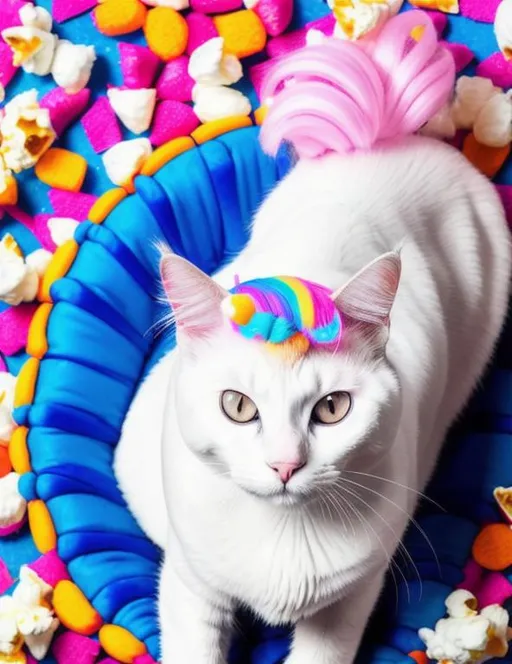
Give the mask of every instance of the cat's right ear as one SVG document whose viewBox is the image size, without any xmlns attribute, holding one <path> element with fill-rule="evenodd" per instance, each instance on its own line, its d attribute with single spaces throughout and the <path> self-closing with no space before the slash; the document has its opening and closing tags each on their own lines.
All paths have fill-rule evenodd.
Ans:
<svg viewBox="0 0 512 664">
<path fill-rule="evenodd" d="M 222 302 L 229 294 L 212 279 L 188 261 L 174 254 L 167 249 L 161 249 L 160 271 L 161 279 L 167 299 L 172 307 L 174 320 L 178 332 L 191 339 L 208 336 L 223 325 L 224 319 L 221 308 Z"/>
<path fill-rule="evenodd" d="M 387 342 L 389 329 L 389 317 L 397 292 L 400 280 L 401 270 L 401 261 L 399 252 L 389 252 L 379 257 L 366 266 L 338 291 L 334 293 L 332 297 L 335 302 L 345 324 L 354 328 L 370 343 L 374 346 L 376 351 L 381 351 Z"/>
</svg>

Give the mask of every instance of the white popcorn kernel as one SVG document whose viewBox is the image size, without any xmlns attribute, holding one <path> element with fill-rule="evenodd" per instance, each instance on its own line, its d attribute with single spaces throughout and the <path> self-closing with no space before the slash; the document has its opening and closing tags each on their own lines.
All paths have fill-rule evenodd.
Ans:
<svg viewBox="0 0 512 664">
<path fill-rule="evenodd" d="M 197 83 L 207 85 L 230 85 L 239 81 L 243 75 L 243 70 L 239 59 L 235 56 L 231 54 L 224 54 L 224 39 L 220 36 L 209 40 L 194 50 L 190 58 L 188 70 L 190 76 Z"/>
<path fill-rule="evenodd" d="M 62 218 L 54 217 L 49 219 L 47 223 L 51 238 L 56 245 L 60 246 L 70 239 L 72 239 L 79 222 L 70 218 Z"/>
<path fill-rule="evenodd" d="M 315 46 L 324 44 L 328 38 L 322 31 L 312 28 L 307 31 L 306 36 L 306 46 Z"/>
<path fill-rule="evenodd" d="M 53 256 L 53 254 L 47 250 L 41 248 L 32 252 L 26 256 L 25 261 L 28 267 L 35 271 L 39 278 L 43 277 Z"/>
<path fill-rule="evenodd" d="M 10 234 L 6 234 L 0 243 L 0 300 L 15 307 L 23 301 L 28 302 L 33 300 L 38 292 L 39 280 L 36 272 L 26 264 L 17 244 Z"/>
<path fill-rule="evenodd" d="M 122 90 L 115 88 L 108 89 L 107 95 L 113 110 L 126 127 L 135 134 L 139 134 L 145 131 L 150 127 L 156 102 L 156 89 L 150 89 L 146 88 Z"/>
<path fill-rule="evenodd" d="M 474 135 L 477 141 L 482 145 L 498 148 L 508 146 L 512 141 L 512 102 L 508 94 L 496 94 L 486 103 L 476 118 L 473 129 Z"/>
<path fill-rule="evenodd" d="M 55 35 L 35 27 L 19 26 L 4 29 L 1 34 L 4 40 L 11 48 L 13 52 L 13 63 L 17 66 L 21 66 L 25 72 L 43 76 L 47 75 L 50 71 L 55 50 L 58 39 Z"/>
<path fill-rule="evenodd" d="M 59 620 L 52 616 L 51 621 L 44 631 L 40 632 L 33 632 L 24 636 L 25 644 L 31 655 L 38 661 L 44 660 L 48 652 L 54 635 L 59 626 Z M 37 623 L 40 616 L 36 615 L 31 618 Z M 44 626 L 48 625 L 48 618 L 44 615 Z"/>
<path fill-rule="evenodd" d="M 375 35 L 382 27 L 386 22 L 390 18 L 398 12 L 403 4 L 403 0 L 388 0 L 371 2 L 367 2 L 363 0 L 354 0 L 349 6 L 344 2 L 339 3 L 334 0 L 331 4 L 336 21 L 334 36 L 355 41 L 364 37 Z"/>
<path fill-rule="evenodd" d="M 90 78 L 93 65 L 96 59 L 96 53 L 93 46 L 89 46 L 73 44 L 67 40 L 59 40 L 51 69 L 52 75 L 57 85 L 61 87 L 69 94 L 75 94 L 85 88 Z"/>
<path fill-rule="evenodd" d="M 460 618 L 477 615 L 477 600 L 473 594 L 466 590 L 460 590 L 453 591 L 446 599 L 445 604 L 449 616 L 453 618 Z"/>
<path fill-rule="evenodd" d="M 12 434 L 16 427 L 12 414 L 14 409 L 14 398 L 16 382 L 16 377 L 7 372 L 0 372 L 0 446 L 6 446 L 9 444 Z"/>
<path fill-rule="evenodd" d="M 25 516 L 27 504 L 25 500 L 18 491 L 19 474 L 12 472 L 0 478 L 0 528 L 5 528 L 22 522 Z"/>
<path fill-rule="evenodd" d="M 16 615 L 18 608 L 18 604 L 10 595 L 5 595 L 0 598 L 0 654 L 12 656 L 21 650 L 23 643 L 23 639 L 18 630 L 16 619 Z"/>
<path fill-rule="evenodd" d="M 231 88 L 220 86 L 210 86 L 197 84 L 193 90 L 194 111 L 202 123 L 238 115 L 246 116 L 251 113 L 251 105 L 249 99 L 239 91 Z"/>
<path fill-rule="evenodd" d="M 502 0 L 497 9 L 494 24 L 494 31 L 500 49 L 507 60 L 512 59 L 512 0 Z"/>
<path fill-rule="evenodd" d="M 0 154 L 3 158 L 6 168 L 18 173 L 23 170 L 33 167 L 45 151 L 51 146 L 56 136 L 51 124 L 50 117 L 48 109 L 40 107 L 37 101 L 37 90 L 30 90 L 14 97 L 4 108 L 4 114 L 0 121 L 0 133 L 3 138 L 0 148 Z"/>
<path fill-rule="evenodd" d="M 140 138 L 121 142 L 113 146 L 103 154 L 102 159 L 108 176 L 113 183 L 119 186 L 125 186 L 132 182 L 133 177 L 139 173 L 142 167 L 152 152 L 152 147 L 150 141 L 145 138 Z"/>
<path fill-rule="evenodd" d="M 19 11 L 19 17 L 23 26 L 29 27 L 33 27 L 46 32 L 51 32 L 53 20 L 51 14 L 45 9 L 42 7 L 32 5 L 34 4 L 27 3 L 22 6 Z"/>
<path fill-rule="evenodd" d="M 421 128 L 420 133 L 423 135 L 439 139 L 452 138 L 456 135 L 456 128 L 452 113 L 452 108 L 451 104 L 446 104 Z"/>
<path fill-rule="evenodd" d="M 19 574 L 19 582 L 13 592 L 13 597 L 21 605 L 28 607 L 35 607 L 47 603 L 50 599 L 53 592 L 53 588 L 39 577 L 37 573 L 32 570 L 28 565 L 22 565 Z"/>
<path fill-rule="evenodd" d="M 479 113 L 488 101 L 495 95 L 502 91 L 495 87 L 490 79 L 476 76 L 474 77 L 463 76 L 458 79 L 456 86 L 456 94 L 452 112 L 452 116 L 457 127 L 461 129 L 472 129 L 475 121 Z"/>
</svg>

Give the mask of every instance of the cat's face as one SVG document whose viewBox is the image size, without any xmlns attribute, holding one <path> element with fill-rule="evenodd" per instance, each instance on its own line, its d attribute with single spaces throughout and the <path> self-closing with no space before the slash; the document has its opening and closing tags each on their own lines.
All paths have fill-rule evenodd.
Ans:
<svg viewBox="0 0 512 664">
<path fill-rule="evenodd" d="M 179 353 L 173 390 L 177 421 L 185 443 L 211 470 L 259 499 L 285 505 L 302 504 L 335 487 L 344 469 L 368 472 L 393 444 L 401 408 L 399 381 L 386 359 L 384 350 L 388 335 L 388 316 L 398 287 L 400 264 L 397 254 L 388 254 L 369 266 L 332 297 L 342 316 L 344 328 L 341 344 L 336 350 L 324 351 L 314 348 L 303 354 L 295 355 L 269 348 L 269 344 L 244 338 L 228 323 L 221 307 L 228 294 L 205 275 L 183 260 L 168 254 L 162 259 L 162 275 L 165 288 L 175 313 Z"/>
<path fill-rule="evenodd" d="M 362 353 L 340 352 L 335 354 L 311 352 L 293 363 L 267 351 L 263 345 L 240 338 L 233 331 L 225 330 L 205 342 L 197 342 L 194 354 L 185 351 L 178 362 L 175 395 L 176 414 L 182 436 L 191 449 L 215 472 L 262 499 L 284 504 L 302 503 L 316 497 L 328 487 L 333 487 L 339 480 L 339 472 L 344 468 L 369 472 L 376 460 L 388 451 L 394 439 L 400 404 L 396 376 L 383 358 L 377 360 Z"/>
</svg>

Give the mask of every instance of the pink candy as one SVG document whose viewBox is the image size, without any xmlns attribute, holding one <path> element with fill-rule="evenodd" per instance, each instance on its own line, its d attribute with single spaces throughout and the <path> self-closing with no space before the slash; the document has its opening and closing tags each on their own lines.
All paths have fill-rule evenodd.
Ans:
<svg viewBox="0 0 512 664">
<path fill-rule="evenodd" d="M 4 42 L 0 42 L 0 84 L 5 88 L 12 79 L 16 73 L 18 68 L 13 65 L 13 58 L 11 48 Z"/>
<path fill-rule="evenodd" d="M 187 47 L 187 53 L 190 55 L 193 51 L 204 43 L 213 38 L 218 37 L 218 32 L 212 19 L 204 14 L 196 12 L 191 12 L 186 18 L 189 30 L 189 35 Z"/>
<path fill-rule="evenodd" d="M 501 0 L 460 0 L 459 3 L 461 15 L 474 20 L 487 23 L 493 23 L 496 15 L 496 12 Z"/>
<path fill-rule="evenodd" d="M 157 72 L 161 60 L 148 48 L 143 46 L 127 43 L 119 43 L 120 61 L 124 87 L 135 89 L 151 87 Z"/>
<path fill-rule="evenodd" d="M 332 36 L 334 31 L 336 22 L 333 14 L 331 13 L 323 17 L 310 22 L 306 26 L 306 30 L 314 29 L 319 31 L 328 36 Z"/>
<path fill-rule="evenodd" d="M 56 216 L 53 214 L 35 214 L 33 226 L 31 229 L 41 244 L 43 248 L 54 253 L 56 246 L 51 237 L 48 226 L 48 220 Z"/>
<path fill-rule="evenodd" d="M 446 28 L 448 23 L 448 19 L 446 14 L 442 12 L 429 12 L 429 16 L 432 20 L 437 33 L 439 37 L 443 34 Z"/>
<path fill-rule="evenodd" d="M 265 78 L 270 70 L 275 66 L 275 62 L 271 60 L 268 60 L 253 66 L 249 69 L 249 76 L 252 84 L 260 101 L 262 101 L 261 96 L 261 89 Z"/>
<path fill-rule="evenodd" d="M 471 63 L 475 57 L 473 52 L 465 45 L 461 43 L 453 43 L 442 41 L 442 45 L 449 50 L 453 57 L 455 62 L 456 68 L 457 73 L 461 71 Z"/>
<path fill-rule="evenodd" d="M 14 581 L 10 574 L 6 564 L 3 559 L 0 558 L 0 596 L 2 595 L 13 585 Z"/>
<path fill-rule="evenodd" d="M 195 84 L 193 80 L 188 73 L 188 68 L 189 58 L 185 56 L 181 56 L 167 63 L 163 71 L 156 84 L 157 94 L 160 99 L 166 99 L 185 102 L 192 100 L 192 90 Z"/>
<path fill-rule="evenodd" d="M 70 580 L 66 565 L 58 555 L 55 549 L 46 554 L 40 557 L 34 562 L 28 565 L 29 568 L 38 575 L 38 577 L 46 583 L 54 588 L 60 580 Z"/>
<path fill-rule="evenodd" d="M 198 127 L 200 123 L 192 108 L 186 104 L 177 101 L 167 100 L 161 102 L 157 107 L 155 112 L 150 140 L 153 145 L 159 146 L 175 138 L 188 135 Z"/>
<path fill-rule="evenodd" d="M 49 109 L 51 122 L 54 129 L 58 137 L 72 124 L 85 109 L 90 99 L 90 90 L 85 88 L 76 94 L 70 95 L 65 92 L 63 88 L 57 87 L 48 92 L 40 101 L 40 106 Z"/>
<path fill-rule="evenodd" d="M 58 189 L 50 189 L 48 195 L 55 214 L 52 216 L 71 218 L 79 221 L 83 221 L 87 219 L 90 210 L 96 201 L 97 197 L 86 193 L 65 191 Z"/>
<path fill-rule="evenodd" d="M 19 16 L 19 9 L 27 3 L 23 0 L 1 0 L 0 23 L 0 31 L 13 26 L 17 26 L 21 24 Z"/>
<path fill-rule="evenodd" d="M 489 573 L 484 579 L 478 591 L 477 596 L 479 602 L 479 606 L 483 608 L 492 604 L 497 604 L 501 605 L 512 596 L 512 585 L 502 573 Z"/>
<path fill-rule="evenodd" d="M 204 13 L 222 13 L 236 10 L 241 8 L 243 3 L 242 0 L 191 0 L 191 6 L 193 10 Z"/>
<path fill-rule="evenodd" d="M 20 351 L 26 346 L 28 334 L 28 330 L 37 305 L 32 304 L 23 303 L 17 306 L 9 308 L 0 313 L 0 352 L 8 356 L 12 355 Z"/>
<path fill-rule="evenodd" d="M 52 13 L 53 17 L 56 22 L 62 22 L 86 12 L 92 9 L 98 4 L 98 0 L 53 0 L 52 7 Z"/>
<path fill-rule="evenodd" d="M 100 644 L 96 641 L 72 632 L 63 632 L 54 642 L 52 649 L 53 653 L 58 664 L 93 664 L 101 650 Z"/>
<path fill-rule="evenodd" d="M 506 60 L 499 51 L 480 63 L 477 67 L 476 72 L 478 76 L 487 77 L 497 86 L 506 89 L 512 87 L 512 63 Z"/>
<path fill-rule="evenodd" d="M 293 0 L 259 0 L 254 10 L 260 18 L 266 29 L 267 33 L 271 36 L 277 36 L 283 33 L 289 25 L 291 21 L 293 13 Z"/>
<path fill-rule="evenodd" d="M 303 28 L 274 38 L 268 41 L 267 46 L 267 53 L 272 58 L 280 57 L 305 46 L 306 42 L 307 29 Z"/>
<path fill-rule="evenodd" d="M 133 664 L 159 664 L 148 654 L 144 654 L 146 655 L 142 655 L 135 658 Z"/>
<path fill-rule="evenodd" d="M 103 96 L 98 98 L 91 108 L 82 117 L 81 122 L 88 139 L 96 153 L 100 153 L 105 151 L 122 140 L 122 134 L 115 114 L 106 96 Z"/>
</svg>

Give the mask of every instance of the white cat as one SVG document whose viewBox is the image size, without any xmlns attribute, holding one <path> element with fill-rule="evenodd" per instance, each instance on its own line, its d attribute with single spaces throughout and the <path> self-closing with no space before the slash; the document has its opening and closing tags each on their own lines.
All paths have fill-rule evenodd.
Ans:
<svg viewBox="0 0 512 664">
<path fill-rule="evenodd" d="M 374 42 L 360 46 L 334 40 L 298 52 L 278 64 L 265 89 L 273 100 L 261 134 L 263 146 L 273 153 L 284 138 L 292 142 L 301 160 L 264 202 L 255 218 L 248 247 L 212 280 L 178 256 L 165 252 L 161 265 L 163 283 L 177 323 L 177 349 L 164 358 L 143 383 L 127 417 L 114 466 L 131 509 L 150 538 L 166 550 L 159 595 L 163 664 L 225 664 L 236 609 L 247 606 L 270 624 L 296 623 L 292 650 L 285 664 L 351 664 L 379 594 L 388 565 L 433 468 L 447 430 L 468 399 L 491 356 L 507 308 L 511 263 L 509 235 L 500 201 L 492 185 L 453 148 L 427 138 L 411 136 L 447 101 L 454 87 L 454 62 L 439 44 L 431 20 L 420 12 L 408 12 L 389 21 Z M 340 347 L 328 353 L 313 347 L 303 356 L 293 357 L 270 351 L 268 344 L 245 338 L 227 322 L 224 302 L 237 274 L 242 281 L 289 274 L 330 288 L 344 326 Z"/>
<path fill-rule="evenodd" d="M 380 148 L 373 153 L 301 161 L 268 198 L 256 216 L 249 245 L 235 261 L 212 280 L 181 259 L 167 253 L 161 263 L 170 301 L 178 305 L 178 348 L 159 363 L 141 387 L 128 416 L 116 458 L 116 473 L 132 510 L 150 537 L 167 551 L 161 579 L 160 614 L 164 663 L 224 664 L 235 609 L 247 605 L 269 623 L 297 622 L 292 652 L 286 664 L 349 664 L 355 655 L 363 631 L 378 596 L 388 564 L 433 467 L 447 429 L 466 402 L 488 362 L 506 312 L 510 270 L 509 236 L 500 202 L 493 187 L 455 149 L 426 138 L 408 138 L 398 145 Z M 286 363 L 259 343 L 241 338 L 222 319 L 221 302 L 236 273 L 244 280 L 278 274 L 297 275 L 339 291 L 336 302 L 348 322 L 348 340 L 336 354 L 308 353 L 299 363 Z M 311 423 L 313 409 L 327 394 L 349 392 L 352 406 L 343 420 L 330 426 Z M 229 420 L 219 405 L 219 394 L 232 389 L 249 397 L 242 408 L 257 407 L 262 422 L 241 426 Z M 286 500 L 275 497 L 283 482 L 268 464 L 276 460 L 304 463 L 287 484 Z"/>
</svg>

